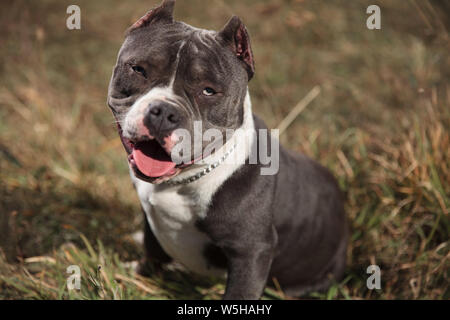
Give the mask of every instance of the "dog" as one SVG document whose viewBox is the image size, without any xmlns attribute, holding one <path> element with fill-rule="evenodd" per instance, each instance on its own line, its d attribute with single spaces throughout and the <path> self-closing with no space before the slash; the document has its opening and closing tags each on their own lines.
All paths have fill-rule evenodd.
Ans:
<svg viewBox="0 0 450 320">
<path fill-rule="evenodd" d="M 187 269 L 200 274 L 226 277 L 226 288 L 223 299 L 260 299 L 267 284 L 277 283 L 288 296 L 298 297 L 312 291 L 323 291 L 344 274 L 348 233 L 341 193 L 333 176 L 322 166 L 303 155 L 290 152 L 281 147 L 268 149 L 278 152 L 279 169 L 276 174 L 261 174 L 267 163 L 249 161 L 264 143 L 272 147 L 278 140 L 270 135 L 250 135 L 250 148 L 245 148 L 243 140 L 237 134 L 226 137 L 226 132 L 242 129 L 255 133 L 267 129 L 264 123 L 253 114 L 248 84 L 256 72 L 248 31 L 240 19 L 234 15 L 219 32 L 199 29 L 173 19 L 175 0 L 165 0 L 130 27 L 120 50 L 109 87 L 108 104 L 117 121 L 119 134 L 128 156 L 131 179 L 137 191 L 145 216 L 144 238 L 146 257 L 141 266 L 148 264 L 162 266 L 173 261 L 183 264 Z M 180 162 L 172 153 L 181 141 L 176 132 L 180 129 L 192 134 L 197 121 L 203 131 L 211 129 L 225 137 L 224 145 L 205 155 L 206 142 L 190 147 L 191 154 Z M 232 155 L 240 155 L 245 162 L 230 163 L 223 160 Z"/>
</svg>

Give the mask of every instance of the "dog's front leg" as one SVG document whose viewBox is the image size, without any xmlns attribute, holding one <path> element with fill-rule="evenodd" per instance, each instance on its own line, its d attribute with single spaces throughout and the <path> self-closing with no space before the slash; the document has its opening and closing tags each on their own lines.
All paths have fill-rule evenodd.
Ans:
<svg viewBox="0 0 450 320">
<path fill-rule="evenodd" d="M 270 269 L 273 257 L 273 244 L 259 243 L 252 248 L 247 246 L 236 248 L 229 248 L 224 250 L 228 260 L 228 275 L 226 289 L 223 300 L 256 300 L 260 298 L 264 290 Z"/>
<path fill-rule="evenodd" d="M 172 261 L 172 259 L 164 250 L 159 243 L 151 229 L 145 212 L 143 209 L 144 217 L 144 250 L 145 248 L 144 256 L 141 260 L 136 270 L 139 275 L 146 276 L 151 276 L 154 272 L 158 272 L 162 270 L 162 266 Z"/>
</svg>

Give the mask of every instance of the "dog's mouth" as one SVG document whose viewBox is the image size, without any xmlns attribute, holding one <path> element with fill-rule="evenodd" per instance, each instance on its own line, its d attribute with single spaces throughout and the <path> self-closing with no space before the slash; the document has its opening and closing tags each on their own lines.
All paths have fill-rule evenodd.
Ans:
<svg viewBox="0 0 450 320">
<path fill-rule="evenodd" d="M 157 184 L 169 180 L 179 174 L 182 170 L 191 164 L 178 165 L 172 161 L 171 157 L 163 146 L 155 139 L 148 139 L 140 141 L 132 141 L 126 138 L 122 134 L 122 130 L 119 125 L 119 134 L 128 156 L 128 161 L 136 176 L 142 180 Z"/>
<path fill-rule="evenodd" d="M 174 176 L 177 172 L 176 164 L 172 160 L 163 147 L 155 140 L 145 141 L 137 142 L 136 144 L 132 143 L 133 148 L 131 153 L 128 158 L 131 165 L 140 171 L 144 175 L 149 178 L 154 179 Z"/>
</svg>

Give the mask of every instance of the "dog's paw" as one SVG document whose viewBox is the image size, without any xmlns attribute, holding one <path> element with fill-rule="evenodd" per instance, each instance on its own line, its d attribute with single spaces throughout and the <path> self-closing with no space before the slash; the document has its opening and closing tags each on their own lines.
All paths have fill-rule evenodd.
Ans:
<svg viewBox="0 0 450 320">
<path fill-rule="evenodd" d="M 139 231 L 132 234 L 131 237 L 137 245 L 143 246 L 144 244 L 144 232 L 140 231 Z"/>
<path fill-rule="evenodd" d="M 122 265 L 125 269 L 130 269 L 135 271 L 136 273 L 136 271 L 139 267 L 139 262 L 137 261 L 130 261 L 128 262 L 123 262 Z"/>
</svg>

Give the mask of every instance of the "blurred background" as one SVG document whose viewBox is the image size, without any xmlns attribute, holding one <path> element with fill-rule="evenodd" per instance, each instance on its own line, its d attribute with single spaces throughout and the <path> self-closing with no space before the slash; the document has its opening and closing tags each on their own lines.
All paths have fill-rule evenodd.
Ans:
<svg viewBox="0 0 450 320">
<path fill-rule="evenodd" d="M 332 299 L 449 299 L 450 167 L 450 64 L 449 45 L 450 1 L 294 0 L 178 0 L 175 17 L 197 27 L 219 30 L 233 14 L 239 15 L 247 25 L 251 36 L 257 72 L 250 85 L 254 111 L 274 129 L 317 84 L 322 91 L 285 131 L 281 139 L 287 147 L 305 153 L 329 168 L 337 178 L 345 194 L 351 232 L 347 269 L 344 279 L 324 293 L 312 293 L 309 298 Z M 146 278 L 135 275 L 126 263 L 140 259 L 142 248 L 135 244 L 131 235 L 142 228 L 142 219 L 138 200 L 129 178 L 126 158 L 106 102 L 108 82 L 126 29 L 159 1 L 152 0 L 102 1 L 2 0 L 0 4 L 0 299 L 204 299 L 219 298 L 224 288 L 224 283 L 176 271 L 168 271 Z M 82 270 L 82 289 L 68 292 L 66 267 L 78 264 Z M 371 263 L 381 267 L 381 290 L 368 290 L 366 269 Z M 372 3 L 381 7 L 381 30 L 368 30 L 366 9 Z M 66 8 L 75 3 L 81 8 L 81 30 L 68 30 Z M 264 299 L 286 299 L 282 288 L 266 289 Z"/>
</svg>

